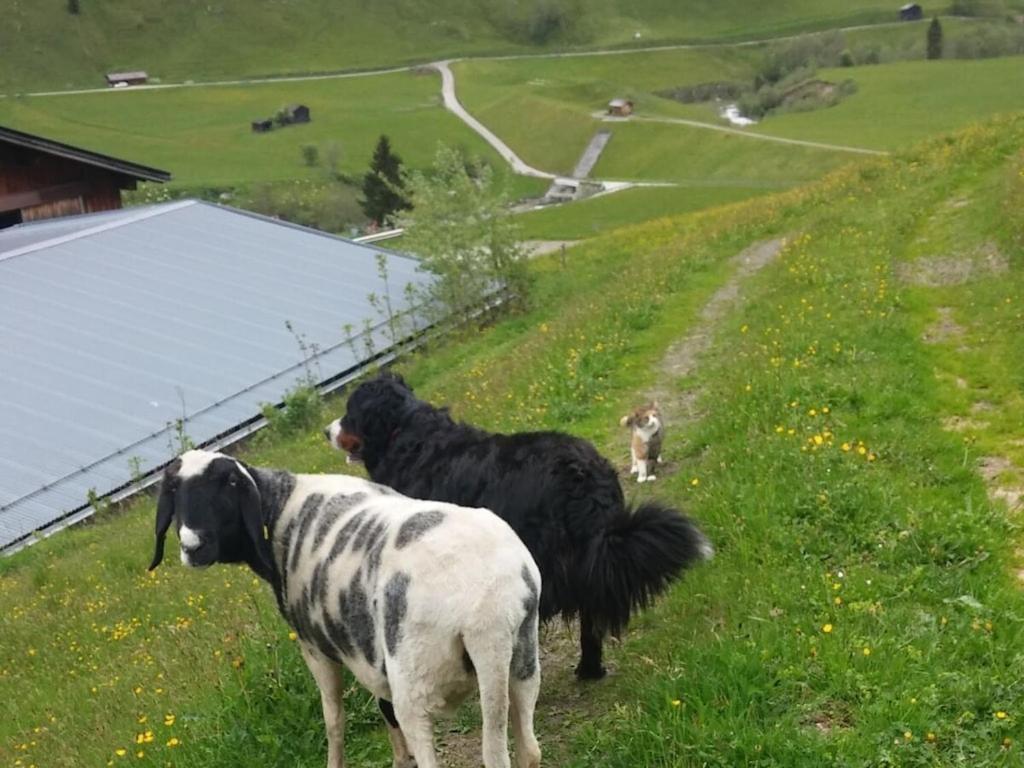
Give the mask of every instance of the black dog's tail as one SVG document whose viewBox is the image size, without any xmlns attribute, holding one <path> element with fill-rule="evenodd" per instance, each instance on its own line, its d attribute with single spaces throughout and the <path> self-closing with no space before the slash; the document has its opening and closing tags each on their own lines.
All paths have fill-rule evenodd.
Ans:
<svg viewBox="0 0 1024 768">
<path fill-rule="evenodd" d="M 710 542 L 694 523 L 674 509 L 655 503 L 642 503 L 634 512 L 625 508 L 610 521 L 604 531 L 592 542 L 584 572 L 587 576 L 581 607 L 601 629 L 616 635 L 626 627 L 632 611 L 645 607 L 688 567 L 698 561 L 713 558 L 714 550 Z"/>
</svg>

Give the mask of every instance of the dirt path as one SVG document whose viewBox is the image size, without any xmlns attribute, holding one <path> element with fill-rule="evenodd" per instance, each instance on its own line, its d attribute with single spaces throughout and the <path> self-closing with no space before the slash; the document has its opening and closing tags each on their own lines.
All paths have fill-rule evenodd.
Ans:
<svg viewBox="0 0 1024 768">
<path fill-rule="evenodd" d="M 696 372 L 701 357 L 709 348 L 717 325 L 740 300 L 740 288 L 746 280 L 768 264 L 780 253 L 785 241 L 781 238 L 752 244 L 730 260 L 734 269 L 724 284 L 710 297 L 689 333 L 667 350 L 659 370 L 659 384 L 652 392 L 659 400 L 671 426 L 693 418 L 696 393 L 687 392 L 680 395 L 672 385 L 680 378 Z M 541 629 L 541 658 L 543 685 L 536 716 L 537 729 L 547 765 L 562 765 L 567 747 L 559 737 L 575 724 L 585 722 L 595 709 L 594 698 L 587 695 L 590 687 L 602 683 L 581 683 L 576 680 L 573 671 L 579 651 L 577 627 L 553 622 Z M 470 720 L 463 718 L 455 722 L 439 722 L 437 732 L 441 763 L 449 768 L 477 768 L 481 765 L 480 750 L 479 713 L 475 707 Z"/>
<path fill-rule="evenodd" d="M 676 124 L 735 135 L 751 139 L 826 150 L 877 156 L 885 156 L 890 152 L 846 145 L 840 145 L 804 140 L 786 138 L 704 122 L 680 118 L 633 116 L 626 118 L 618 118 L 602 116 L 602 120 L 608 122 L 643 122 L 667 124 Z"/>
<path fill-rule="evenodd" d="M 845 32 L 901 26 L 906 22 L 885 22 L 876 24 L 856 25 L 776 37 L 760 38 L 743 41 L 658 45 L 537 54 L 522 54 L 470 56 L 451 58 L 446 62 L 465 61 L 500 61 L 524 59 L 544 59 L 626 55 L 659 52 L 737 47 L 742 48 L 796 39 L 807 34 L 820 34 L 831 31 Z M 229 86 L 239 86 L 286 82 L 297 82 L 379 76 L 394 73 L 411 71 L 424 67 L 434 66 L 440 62 L 422 62 L 405 66 L 385 67 L 367 70 L 328 73 L 313 75 L 283 75 L 258 78 L 205 81 L 190 81 L 141 85 L 115 89 L 108 86 L 93 88 L 32 92 L 19 95 L 27 97 L 42 97 L 85 94 L 107 94 L 151 90 Z M 0 99 L 14 96 L 14 94 L 0 94 Z"/>
<path fill-rule="evenodd" d="M 680 391 L 676 385 L 678 381 L 693 374 L 697 369 L 701 357 L 710 347 L 716 327 L 726 313 L 738 303 L 742 283 L 763 268 L 777 257 L 785 243 L 784 237 L 752 244 L 735 256 L 732 261 L 734 267 L 732 275 L 712 296 L 701 311 L 696 323 L 687 335 L 668 348 L 660 365 L 659 382 L 650 392 L 650 399 L 658 401 L 669 428 L 697 418 L 696 405 L 700 393 L 692 390 Z"/>
<path fill-rule="evenodd" d="M 430 67 L 440 72 L 442 79 L 442 96 L 445 107 L 454 114 L 492 146 L 510 165 L 516 174 L 554 180 L 555 174 L 535 168 L 524 161 L 506 144 L 495 134 L 467 111 L 458 100 L 455 91 L 455 79 L 450 67 L 450 61 L 445 60 L 432 63 Z"/>
</svg>

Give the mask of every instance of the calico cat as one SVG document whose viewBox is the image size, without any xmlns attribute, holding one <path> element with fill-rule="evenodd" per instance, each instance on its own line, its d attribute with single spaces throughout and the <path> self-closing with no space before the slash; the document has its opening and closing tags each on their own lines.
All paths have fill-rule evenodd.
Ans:
<svg viewBox="0 0 1024 768">
<path fill-rule="evenodd" d="M 632 428 L 631 447 L 632 464 L 630 472 L 636 474 L 639 483 L 652 481 L 656 479 L 653 473 L 654 463 L 662 463 L 661 452 L 664 435 L 664 422 L 656 401 L 638 408 L 620 420 L 621 426 Z"/>
</svg>

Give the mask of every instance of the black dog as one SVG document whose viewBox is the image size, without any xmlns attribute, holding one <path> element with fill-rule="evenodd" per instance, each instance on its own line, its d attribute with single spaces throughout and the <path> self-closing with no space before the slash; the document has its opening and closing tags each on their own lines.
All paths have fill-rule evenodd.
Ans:
<svg viewBox="0 0 1024 768">
<path fill-rule="evenodd" d="M 363 462 L 372 480 L 412 497 L 490 508 L 510 524 L 534 557 L 542 575 L 541 618 L 580 616 L 582 656 L 575 673 L 581 678 L 603 678 L 602 645 L 605 633 L 618 634 L 626 625 L 633 610 L 645 606 L 689 565 L 714 554 L 712 547 L 696 526 L 677 511 L 654 503 L 643 503 L 633 510 L 627 507 L 615 470 L 588 441 L 557 432 L 493 434 L 454 421 L 447 412 L 417 399 L 399 375 L 383 374 L 359 386 L 349 397 L 346 415 L 324 429 L 328 440 L 354 460 Z"/>
</svg>

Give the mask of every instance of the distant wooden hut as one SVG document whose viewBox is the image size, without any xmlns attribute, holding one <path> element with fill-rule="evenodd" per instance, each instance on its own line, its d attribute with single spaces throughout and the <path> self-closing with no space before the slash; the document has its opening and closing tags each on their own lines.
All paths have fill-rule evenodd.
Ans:
<svg viewBox="0 0 1024 768">
<path fill-rule="evenodd" d="M 311 119 L 309 107 L 301 104 L 292 104 L 284 108 L 287 115 L 287 122 L 291 124 L 304 123 L 309 123 Z"/>
<path fill-rule="evenodd" d="M 633 112 L 634 104 L 631 100 L 620 98 L 616 98 L 609 101 L 607 111 L 609 115 L 619 117 L 629 117 Z"/>
<path fill-rule="evenodd" d="M 915 21 L 923 18 L 923 9 L 921 5 L 917 3 L 909 3 L 900 7 L 899 12 L 899 18 L 903 21 Z"/>
<path fill-rule="evenodd" d="M 130 71 L 128 72 L 116 72 L 106 74 L 106 80 L 109 87 L 121 87 L 146 84 L 148 80 L 148 74 L 144 71 Z"/>
</svg>

